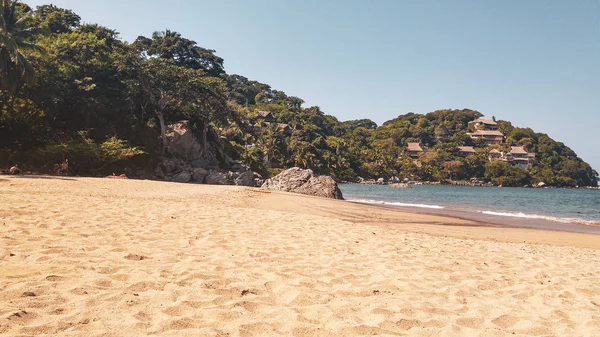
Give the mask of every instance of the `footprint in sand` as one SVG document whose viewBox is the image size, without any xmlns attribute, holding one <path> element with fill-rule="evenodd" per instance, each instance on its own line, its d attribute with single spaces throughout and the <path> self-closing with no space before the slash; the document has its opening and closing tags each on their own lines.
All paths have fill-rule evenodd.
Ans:
<svg viewBox="0 0 600 337">
<path fill-rule="evenodd" d="M 479 318 L 461 318 L 456 320 L 456 323 L 461 326 L 468 327 L 476 329 L 478 328 L 483 324 L 484 320 Z"/>
<path fill-rule="evenodd" d="M 506 329 L 511 327 L 515 325 L 515 324 L 519 322 L 519 319 L 516 317 L 504 314 L 492 320 L 492 323 Z"/>
<path fill-rule="evenodd" d="M 24 324 L 25 323 L 37 317 L 38 316 L 33 313 L 22 310 L 19 311 L 14 313 L 7 317 L 8 320 Z"/>
<path fill-rule="evenodd" d="M 275 281 L 270 281 L 265 283 L 265 288 L 270 292 L 277 302 L 288 304 L 294 300 L 301 292 L 293 287 L 286 286 L 284 283 Z"/>
<path fill-rule="evenodd" d="M 406 330 L 410 330 L 411 328 L 420 326 L 421 325 L 421 321 L 417 320 L 407 319 L 401 319 L 395 323 L 397 324 L 396 325 L 402 329 Z"/>
<path fill-rule="evenodd" d="M 147 257 L 135 254 L 129 254 L 124 257 L 124 258 L 128 260 L 136 261 L 140 261 L 145 259 L 149 259 Z"/>
<path fill-rule="evenodd" d="M 46 280 L 56 282 L 56 281 L 60 281 L 64 279 L 64 277 L 56 275 L 50 275 L 46 277 Z"/>
</svg>

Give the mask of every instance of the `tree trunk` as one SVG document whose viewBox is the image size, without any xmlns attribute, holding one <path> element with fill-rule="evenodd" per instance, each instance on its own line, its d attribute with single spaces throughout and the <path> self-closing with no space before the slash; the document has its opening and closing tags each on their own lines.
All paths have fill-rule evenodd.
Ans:
<svg viewBox="0 0 600 337">
<path fill-rule="evenodd" d="M 161 137 L 160 135 L 161 140 L 161 144 L 162 148 L 161 151 L 163 155 L 165 154 L 167 146 L 166 132 L 166 128 L 163 114 L 161 110 L 157 111 L 157 118 L 158 116 L 161 132 Z"/>
<path fill-rule="evenodd" d="M 168 97 L 165 91 L 161 90 L 160 97 L 158 103 L 157 116 L 159 120 L 161 132 L 161 141 L 162 149 L 161 151 L 163 155 L 166 153 L 167 146 L 166 131 L 166 127 L 164 119 L 163 110 L 166 106 L 167 98 Z"/>
<path fill-rule="evenodd" d="M 203 128 L 202 137 L 203 153 L 206 153 L 207 149 L 207 134 L 208 124 L 207 120 L 203 120 Z"/>
</svg>

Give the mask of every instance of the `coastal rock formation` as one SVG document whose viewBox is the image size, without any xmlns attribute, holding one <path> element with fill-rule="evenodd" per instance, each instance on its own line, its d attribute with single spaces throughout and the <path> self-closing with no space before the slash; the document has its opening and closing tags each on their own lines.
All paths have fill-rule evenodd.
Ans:
<svg viewBox="0 0 600 337">
<path fill-rule="evenodd" d="M 165 154 L 156 168 L 154 174 L 158 178 L 168 181 L 184 183 L 190 182 L 220 185 L 258 186 L 255 180 L 255 173 L 245 164 L 229 157 L 225 152 L 225 146 L 214 131 L 209 131 L 207 135 L 207 143 L 204 147 L 193 134 L 189 121 L 184 120 L 167 125 L 166 133 L 167 141 L 167 148 Z"/>
<path fill-rule="evenodd" d="M 254 174 L 255 173 L 250 170 L 245 170 L 247 171 L 240 172 L 234 179 L 234 181 L 235 185 L 242 186 L 253 186 L 255 185 L 254 178 Z"/>
<path fill-rule="evenodd" d="M 186 171 L 182 171 L 174 175 L 171 179 L 172 182 L 183 183 L 188 183 L 191 179 L 192 177 L 190 173 Z"/>
<path fill-rule="evenodd" d="M 203 168 L 194 168 L 192 172 L 192 180 L 199 183 L 202 183 L 207 175 L 209 174 L 209 171 L 208 171 Z"/>
<path fill-rule="evenodd" d="M 342 194 L 335 181 L 330 176 L 318 176 L 314 174 L 312 170 L 308 169 L 304 170 L 296 167 L 283 171 L 278 175 L 270 179 L 266 180 L 262 187 L 263 189 L 284 191 L 296 193 L 323 197 L 337 199 L 343 199 Z"/>
<path fill-rule="evenodd" d="M 206 184 L 215 185 L 231 185 L 231 184 L 226 173 L 211 170 L 207 176 L 206 175 L 205 182 Z"/>
<path fill-rule="evenodd" d="M 198 142 L 193 134 L 188 121 L 185 120 L 167 125 L 166 129 L 167 145 L 168 152 L 175 157 L 192 161 L 201 159 L 202 149 L 203 151 L 202 145 Z"/>
<path fill-rule="evenodd" d="M 389 184 L 390 189 L 391 188 L 395 188 L 408 189 L 412 188 L 409 184 L 405 183 L 395 183 L 393 184 Z"/>
</svg>

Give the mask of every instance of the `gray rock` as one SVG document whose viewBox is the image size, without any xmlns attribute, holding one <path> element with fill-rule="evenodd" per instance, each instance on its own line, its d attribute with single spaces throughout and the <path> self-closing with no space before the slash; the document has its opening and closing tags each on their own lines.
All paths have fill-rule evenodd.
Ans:
<svg viewBox="0 0 600 337">
<path fill-rule="evenodd" d="M 254 174 L 251 170 L 247 170 L 245 171 L 236 173 L 234 180 L 235 185 L 242 186 L 255 186 L 254 179 Z"/>
<path fill-rule="evenodd" d="M 230 183 L 228 175 L 225 173 L 220 172 L 211 170 L 205 179 L 206 184 L 217 185 L 229 185 L 232 183 Z"/>
<path fill-rule="evenodd" d="M 388 186 L 391 188 L 399 188 L 408 189 L 412 188 L 409 184 L 405 183 L 395 183 Z"/>
<path fill-rule="evenodd" d="M 236 160 L 232 160 L 234 161 L 231 161 L 230 168 L 232 171 L 238 171 L 242 170 L 243 166 L 243 163 L 239 161 Z"/>
<path fill-rule="evenodd" d="M 189 121 L 186 120 L 166 125 L 166 139 L 168 151 L 174 156 L 189 161 L 201 158 L 202 146 L 193 135 Z"/>
<path fill-rule="evenodd" d="M 160 169 L 163 173 L 163 175 L 169 175 L 180 170 L 182 168 L 181 167 L 177 161 L 169 159 L 163 159 L 159 166 Z"/>
<path fill-rule="evenodd" d="M 202 183 L 206 177 L 209 173 L 210 172 L 205 169 L 201 168 L 194 168 L 192 172 L 192 180 L 199 183 Z"/>
<path fill-rule="evenodd" d="M 329 176 L 316 176 L 311 169 L 304 170 L 296 167 L 284 171 L 275 177 L 267 180 L 265 182 L 262 186 L 263 189 L 272 190 L 276 190 L 296 193 L 323 197 L 337 199 L 343 199 L 342 194 L 338 187 L 336 182 Z"/>
<path fill-rule="evenodd" d="M 190 173 L 186 171 L 182 171 L 172 176 L 171 181 L 173 182 L 184 183 L 188 183 L 191 179 L 192 177 Z"/>
<path fill-rule="evenodd" d="M 165 173 L 164 175 L 163 171 L 160 166 L 157 166 L 154 172 L 155 176 L 160 179 L 164 179 L 165 177 Z"/>
</svg>

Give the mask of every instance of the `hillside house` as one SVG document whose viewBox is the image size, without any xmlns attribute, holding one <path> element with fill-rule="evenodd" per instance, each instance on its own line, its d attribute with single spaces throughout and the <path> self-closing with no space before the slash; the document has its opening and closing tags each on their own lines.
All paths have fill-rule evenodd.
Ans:
<svg viewBox="0 0 600 337">
<path fill-rule="evenodd" d="M 497 130 L 498 128 L 497 124 L 494 120 L 482 119 L 481 120 L 480 118 L 473 121 L 469 122 L 469 125 L 471 125 L 477 130 Z"/>
<path fill-rule="evenodd" d="M 510 151 L 507 155 L 507 160 L 511 162 L 515 165 L 521 168 L 525 169 L 530 167 L 535 159 L 535 153 L 528 153 L 523 146 L 512 146 Z"/>
<path fill-rule="evenodd" d="M 489 161 L 499 161 L 504 159 L 505 157 L 504 153 L 503 153 L 496 149 L 492 149 L 489 153 Z"/>
<path fill-rule="evenodd" d="M 283 123 L 279 123 L 277 124 L 278 128 L 278 131 L 284 133 L 291 133 L 292 130 L 289 124 Z"/>
<path fill-rule="evenodd" d="M 276 117 L 271 112 L 267 111 L 258 111 L 256 118 L 257 121 L 262 121 L 272 123 L 276 122 Z"/>
<path fill-rule="evenodd" d="M 424 152 L 419 143 L 415 142 L 410 142 L 412 143 L 407 143 L 406 154 L 412 158 L 418 158 L 420 154 Z"/>
<path fill-rule="evenodd" d="M 471 146 L 458 146 L 459 152 L 460 155 L 465 157 L 473 155 L 477 154 L 476 153 L 475 149 Z"/>
<path fill-rule="evenodd" d="M 504 143 L 503 142 L 503 135 L 500 131 L 494 130 L 476 130 L 475 132 L 471 133 L 466 133 L 473 139 L 483 139 L 485 140 L 487 145 L 500 144 Z"/>
</svg>

